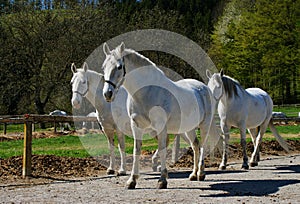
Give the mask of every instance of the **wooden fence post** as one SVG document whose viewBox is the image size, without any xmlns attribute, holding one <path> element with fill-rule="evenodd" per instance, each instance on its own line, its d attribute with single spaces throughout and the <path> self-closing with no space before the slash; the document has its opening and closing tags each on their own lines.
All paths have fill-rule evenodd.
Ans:
<svg viewBox="0 0 300 204">
<path fill-rule="evenodd" d="M 54 133 L 57 133 L 57 124 L 55 120 L 54 123 Z"/>
<path fill-rule="evenodd" d="M 29 176 L 31 176 L 31 166 L 32 148 L 32 122 L 27 119 L 25 119 L 24 124 L 24 144 L 23 159 L 23 163 L 22 174 L 23 178 L 25 178 Z"/>
<path fill-rule="evenodd" d="M 6 135 L 7 131 L 7 123 L 4 123 L 4 128 L 3 132 L 4 130 L 4 135 Z"/>
</svg>

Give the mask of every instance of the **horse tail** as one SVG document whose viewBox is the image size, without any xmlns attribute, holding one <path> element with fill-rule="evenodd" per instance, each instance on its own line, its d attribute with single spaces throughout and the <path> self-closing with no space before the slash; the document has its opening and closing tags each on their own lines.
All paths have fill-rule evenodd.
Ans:
<svg viewBox="0 0 300 204">
<path fill-rule="evenodd" d="M 273 123 L 272 118 L 269 123 L 269 127 L 271 131 L 275 137 L 276 139 L 284 150 L 288 152 L 289 152 L 290 147 L 289 146 L 283 138 L 283 137 L 280 136 L 275 127 Z"/>
</svg>

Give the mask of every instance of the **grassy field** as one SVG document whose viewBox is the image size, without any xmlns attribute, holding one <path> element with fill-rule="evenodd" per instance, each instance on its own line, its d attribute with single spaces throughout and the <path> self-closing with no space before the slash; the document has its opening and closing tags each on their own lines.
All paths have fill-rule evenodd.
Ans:
<svg viewBox="0 0 300 204">
<path fill-rule="evenodd" d="M 300 107 L 292 106 L 285 107 L 275 106 L 273 109 L 274 112 L 281 112 L 285 113 L 288 117 L 298 117 L 298 113 L 300 112 Z"/>
<path fill-rule="evenodd" d="M 104 135 L 96 134 L 88 134 L 84 136 L 67 135 L 69 136 L 61 136 L 53 138 L 33 139 L 32 146 L 33 154 L 54 155 L 60 156 L 79 157 L 83 158 L 84 157 L 97 156 L 109 153 L 108 148 L 107 140 Z M 19 156 L 23 154 L 23 140 L 15 140 L 13 141 L 4 141 L 0 142 L 0 158 L 8 158 L 14 156 Z M 295 125 L 293 126 L 276 126 L 279 133 L 286 139 L 293 139 L 300 140 L 300 125 Z M 151 151 L 157 149 L 157 142 L 155 139 L 145 136 L 143 139 L 143 144 L 142 149 Z M 133 150 L 133 141 L 132 137 L 126 137 L 126 153 L 131 154 Z M 236 129 L 231 129 L 231 142 L 239 142 L 239 131 Z M 266 140 L 275 140 L 274 136 L 268 130 L 263 139 Z M 181 141 L 181 146 L 188 146 L 182 139 Z M 174 136 L 170 136 L 170 145 L 174 139 Z M 250 142 L 251 141 L 250 136 L 247 136 L 247 141 Z M 114 152 L 118 155 L 118 150 L 116 147 Z M 117 146 L 117 139 L 115 139 L 116 146 Z"/>
<path fill-rule="evenodd" d="M 103 135 L 90 134 L 83 136 L 77 136 L 71 135 L 58 137 L 54 138 L 34 139 L 32 143 L 33 150 L 33 154 L 55 155 L 59 156 L 82 157 L 95 156 L 109 153 L 106 137 Z M 6 158 L 14 156 L 19 156 L 23 154 L 23 140 L 16 140 L 14 141 L 4 141 L 0 142 L 0 158 Z M 284 138 L 300 139 L 300 125 L 292 125 L 288 126 L 275 126 L 278 131 Z M 300 107 L 275 107 L 274 111 L 282 112 L 286 113 L 288 117 L 297 117 L 300 111 Z M 144 137 L 143 144 L 143 150 L 155 150 L 157 147 L 157 141 L 148 137 Z M 23 132 L 23 124 L 16 124 L 12 125 L 7 125 L 7 133 Z M 126 137 L 126 152 L 130 154 L 133 150 L 133 139 L 130 137 Z M 231 129 L 231 142 L 239 142 L 239 131 L 236 129 Z M 266 135 L 264 136 L 264 140 L 270 140 L 275 139 L 268 128 Z M 3 132 L 3 125 L 0 123 L 0 131 Z M 173 135 L 170 139 L 170 144 L 172 144 L 174 137 Z M 189 146 L 182 140 L 182 146 Z M 36 129 L 36 131 L 44 131 L 46 130 Z M 250 136 L 246 139 L 250 142 Z M 117 147 L 115 151 L 117 155 L 118 153 Z"/>
</svg>

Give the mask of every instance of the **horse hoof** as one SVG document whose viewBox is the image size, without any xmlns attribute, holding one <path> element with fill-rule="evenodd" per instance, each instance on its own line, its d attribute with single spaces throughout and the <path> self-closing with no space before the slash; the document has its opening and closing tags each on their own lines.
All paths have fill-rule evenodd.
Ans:
<svg viewBox="0 0 300 204">
<path fill-rule="evenodd" d="M 197 176 L 193 174 L 192 173 L 189 177 L 189 180 L 192 181 L 197 181 Z"/>
<path fill-rule="evenodd" d="M 258 166 L 258 162 L 251 162 L 250 165 L 252 167 Z"/>
<path fill-rule="evenodd" d="M 159 182 L 158 180 L 157 189 L 167 189 L 167 181 L 165 180 L 160 180 Z"/>
<path fill-rule="evenodd" d="M 112 175 L 116 172 L 115 171 L 111 169 L 107 169 L 107 173 L 108 175 Z"/>
<path fill-rule="evenodd" d="M 158 167 L 156 166 L 152 166 L 153 173 L 154 172 L 158 172 Z"/>
<path fill-rule="evenodd" d="M 117 174 L 117 176 L 125 176 L 126 175 L 126 171 L 119 171 Z"/>
<path fill-rule="evenodd" d="M 161 170 L 161 166 L 159 165 L 157 166 L 152 166 L 153 173 L 154 172 L 160 172 Z"/>
<path fill-rule="evenodd" d="M 243 165 L 241 169 L 246 170 L 250 169 L 249 168 L 249 166 L 247 165 Z"/>
<path fill-rule="evenodd" d="M 198 178 L 199 181 L 204 181 L 206 176 L 204 173 L 202 176 L 201 174 Z"/>
<path fill-rule="evenodd" d="M 219 170 L 226 170 L 226 166 L 224 165 L 223 167 L 223 165 L 219 167 Z"/>
<path fill-rule="evenodd" d="M 129 182 L 131 183 L 127 184 L 125 188 L 128 189 L 135 189 L 136 186 L 136 182 Z"/>
</svg>

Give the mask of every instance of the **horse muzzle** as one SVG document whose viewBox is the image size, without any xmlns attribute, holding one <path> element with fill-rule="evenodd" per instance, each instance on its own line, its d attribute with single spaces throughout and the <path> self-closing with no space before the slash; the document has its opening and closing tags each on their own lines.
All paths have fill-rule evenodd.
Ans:
<svg viewBox="0 0 300 204">
<path fill-rule="evenodd" d="M 71 102 L 73 108 L 76 109 L 80 109 L 81 105 L 80 101 L 75 99 L 72 99 Z"/>
<path fill-rule="evenodd" d="M 109 89 L 107 92 L 104 92 L 104 96 L 107 102 L 112 102 L 114 97 L 112 96 L 114 96 L 113 91 Z"/>
<path fill-rule="evenodd" d="M 111 86 L 111 84 L 106 83 L 104 86 L 103 91 L 103 95 L 106 101 L 108 102 L 112 102 L 114 99 L 117 89 L 115 89 L 115 88 Z"/>
</svg>

